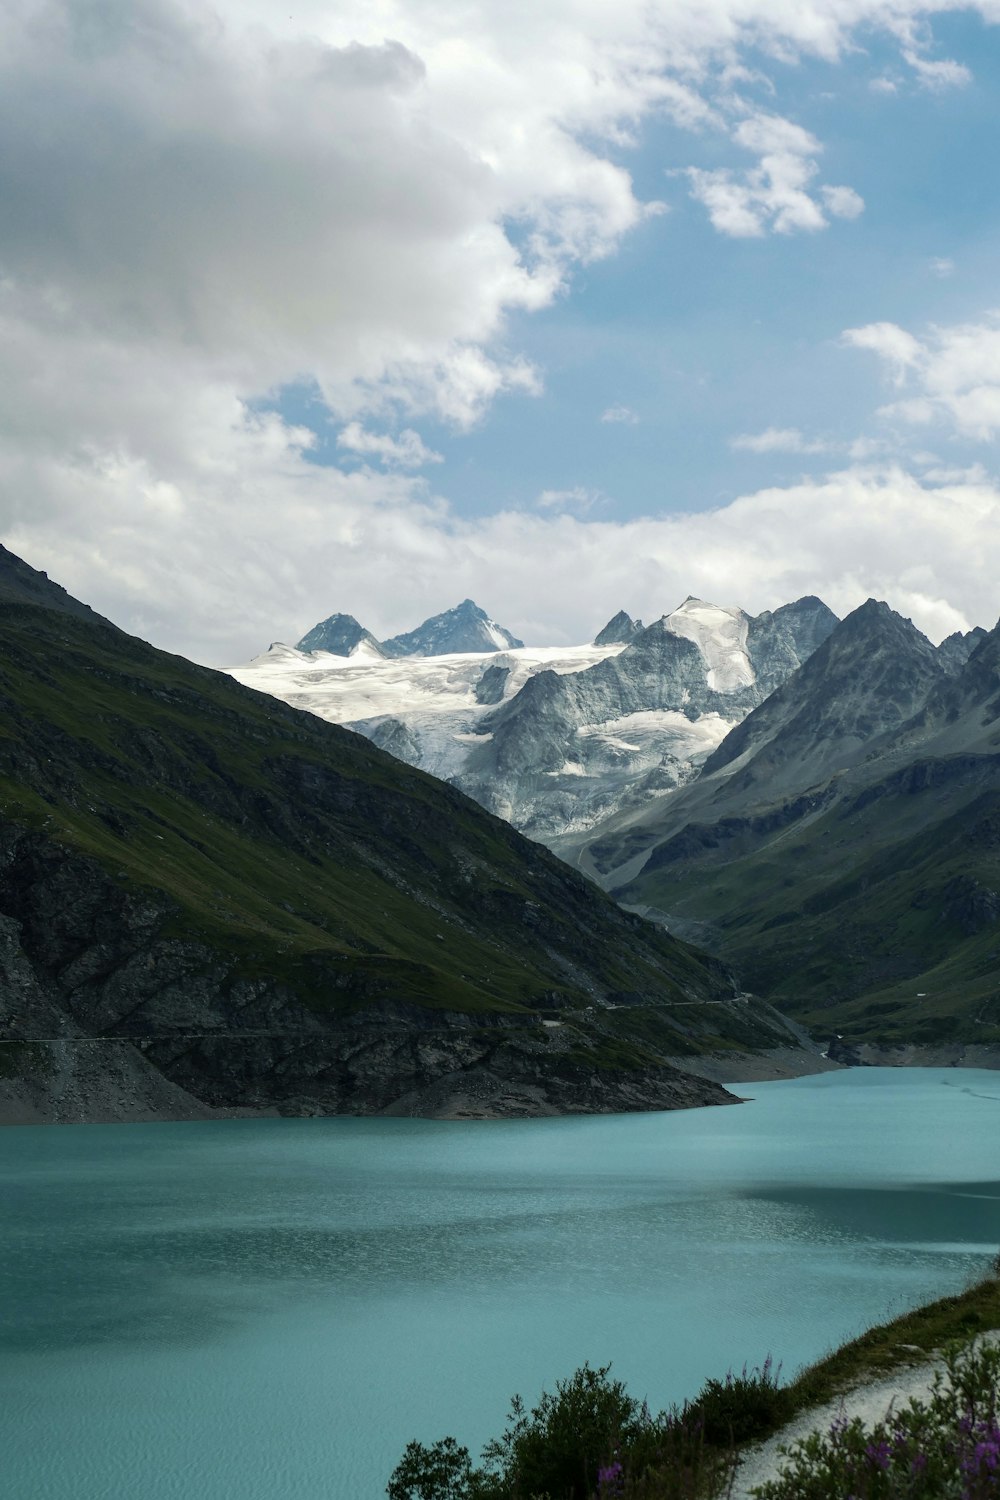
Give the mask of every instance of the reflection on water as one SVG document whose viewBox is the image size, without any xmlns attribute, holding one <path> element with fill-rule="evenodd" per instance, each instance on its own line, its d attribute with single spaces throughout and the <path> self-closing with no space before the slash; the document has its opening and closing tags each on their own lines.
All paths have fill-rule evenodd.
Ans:
<svg viewBox="0 0 1000 1500">
<path fill-rule="evenodd" d="M 197 1494 L 200 1500 L 375 1500 L 406 1439 L 451 1431 L 474 1447 L 498 1427 L 515 1388 L 529 1397 L 581 1363 L 614 1361 L 616 1374 L 658 1406 L 690 1395 L 706 1376 L 774 1354 L 788 1371 L 871 1322 L 956 1287 L 990 1260 L 1000 1239 L 1000 1187 L 995 1180 L 1000 1074 L 867 1070 L 743 1088 L 754 1100 L 740 1108 L 607 1118 L 523 1122 L 281 1121 L 0 1131 L 0 1200 L 4 1205 L 0 1267 L 0 1451 L 10 1495 L 58 1500 L 165 1500 Z"/>
</svg>

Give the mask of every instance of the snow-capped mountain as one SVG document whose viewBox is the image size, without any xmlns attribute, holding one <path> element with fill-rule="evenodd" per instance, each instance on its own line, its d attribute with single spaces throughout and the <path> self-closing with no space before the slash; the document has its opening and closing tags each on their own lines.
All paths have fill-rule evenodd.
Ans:
<svg viewBox="0 0 1000 1500">
<path fill-rule="evenodd" d="M 319 622 L 299 640 L 295 649 L 306 653 L 320 651 L 343 657 L 351 656 L 360 646 L 385 657 L 421 657 L 460 653 L 483 653 L 522 648 L 523 643 L 495 621 L 471 599 L 466 599 L 458 606 L 426 620 L 415 629 L 381 642 L 352 615 L 336 613 Z"/>
<path fill-rule="evenodd" d="M 383 650 L 374 636 L 349 614 L 335 613 L 317 624 L 298 641 L 296 649 L 305 652 L 323 651 L 340 656 L 350 656 L 362 643 L 381 655 Z"/>
<path fill-rule="evenodd" d="M 494 621 L 472 600 L 467 598 L 459 605 L 425 621 L 413 631 L 395 636 L 381 643 L 383 652 L 390 657 L 436 656 L 445 654 L 500 651 L 523 648 L 524 643 Z"/>
<path fill-rule="evenodd" d="M 424 655 L 388 655 L 392 642 L 381 642 L 382 657 L 362 642 L 347 659 L 277 645 L 248 665 L 230 670 L 239 681 L 361 732 L 395 756 L 452 782 L 494 812 L 541 840 L 589 827 L 620 809 L 655 798 L 687 782 L 737 723 L 802 663 L 833 628 L 837 618 L 817 599 L 809 598 L 757 616 L 691 598 L 645 629 L 622 612 L 588 645 L 572 648 L 498 648 L 494 635 L 474 651 L 431 654 L 459 622 L 499 631 L 474 605 L 445 613 L 399 641 L 423 636 Z M 608 634 L 627 637 L 608 643 Z"/>
<path fill-rule="evenodd" d="M 386 658 L 360 647 L 346 660 L 322 652 L 308 653 L 277 643 L 249 664 L 229 670 L 238 681 L 357 731 L 409 763 L 461 785 L 461 773 L 471 749 L 487 733 L 484 721 L 499 703 L 515 696 L 535 672 L 574 673 L 624 649 L 620 646 L 602 647 L 521 648 L 505 652 L 456 653 L 442 656 Z"/>
<path fill-rule="evenodd" d="M 457 783 L 491 810 L 540 840 L 593 826 L 621 808 L 650 800 L 685 784 L 737 723 L 805 660 L 836 624 L 836 616 L 818 599 L 808 598 L 756 617 L 689 597 L 680 607 L 643 630 L 625 648 L 579 673 L 557 675 L 543 671 L 531 677 L 516 697 L 506 697 L 484 724 L 491 737 L 473 746 Z"/>
</svg>

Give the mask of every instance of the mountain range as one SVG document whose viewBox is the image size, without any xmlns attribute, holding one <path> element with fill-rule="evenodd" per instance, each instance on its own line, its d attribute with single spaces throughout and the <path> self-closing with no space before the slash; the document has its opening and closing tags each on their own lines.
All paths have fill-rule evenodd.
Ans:
<svg viewBox="0 0 1000 1500">
<path fill-rule="evenodd" d="M 556 847 L 625 901 L 736 964 L 748 986 L 832 1040 L 832 1056 L 897 1061 L 915 1046 L 937 1047 L 946 1061 L 1000 1041 L 1000 628 L 951 637 L 936 649 L 912 624 L 882 603 L 870 600 L 838 624 L 814 653 L 734 729 L 706 760 L 696 780 L 658 803 L 618 815 L 583 837 L 567 836 Z"/>
<path fill-rule="evenodd" d="M 569 831 L 588 829 L 623 807 L 642 804 L 685 783 L 731 729 L 808 657 L 836 624 L 836 617 L 819 599 L 807 598 L 758 616 L 690 598 L 647 628 L 621 610 L 588 645 L 572 648 L 513 648 L 484 656 L 484 647 L 442 660 L 432 653 L 388 661 L 359 644 L 347 662 L 278 644 L 246 667 L 230 669 L 238 680 L 357 730 L 399 758 L 449 781 L 532 837 L 546 842 Z M 425 642 L 442 638 L 435 624 L 454 612 L 420 627 Z"/>
<path fill-rule="evenodd" d="M 340 656 L 350 656 L 363 646 L 379 655 L 390 658 L 436 656 L 457 653 L 482 653 L 521 648 L 524 643 L 490 618 L 472 599 L 465 599 L 460 605 L 426 620 L 412 631 L 379 641 L 351 615 L 335 613 L 317 624 L 299 640 L 296 649 L 306 652 L 322 651 Z"/>
<path fill-rule="evenodd" d="M 657 1108 L 730 1101 L 731 1095 L 698 1074 L 705 1052 L 735 1058 L 729 1076 L 751 1076 L 747 1052 L 796 1046 L 795 1035 L 770 1008 L 742 997 L 729 969 L 617 905 L 598 888 L 458 791 L 385 754 L 364 738 L 129 637 L 0 548 L 0 1118 L 26 1120 L 167 1117 L 239 1111 L 470 1116 Z"/>
</svg>

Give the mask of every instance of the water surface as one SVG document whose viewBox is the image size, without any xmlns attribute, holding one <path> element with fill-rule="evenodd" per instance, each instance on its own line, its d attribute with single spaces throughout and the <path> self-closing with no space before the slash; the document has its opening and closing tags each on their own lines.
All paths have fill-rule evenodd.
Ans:
<svg viewBox="0 0 1000 1500">
<path fill-rule="evenodd" d="M 693 1394 L 706 1376 L 774 1355 L 789 1373 L 871 1323 L 960 1286 L 995 1254 L 1000 1236 L 1000 1074 L 964 1070 L 864 1070 L 741 1088 L 753 1101 L 739 1107 L 599 1118 L 462 1123 L 391 1120 L 263 1121 L 9 1129 L 0 1133 L 0 1494 L 33 1500 L 377 1500 L 406 1440 L 453 1434 L 474 1449 L 500 1428 L 512 1392 L 532 1398 L 583 1362 L 605 1363 L 657 1408 Z"/>
</svg>

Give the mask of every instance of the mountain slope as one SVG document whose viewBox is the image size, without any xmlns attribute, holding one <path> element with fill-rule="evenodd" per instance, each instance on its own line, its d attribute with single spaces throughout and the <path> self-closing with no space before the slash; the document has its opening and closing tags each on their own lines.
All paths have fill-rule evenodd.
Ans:
<svg viewBox="0 0 1000 1500">
<path fill-rule="evenodd" d="M 35 569 L 4 547 L 0 545 L 0 603 L 35 605 L 102 624 L 109 623 L 88 606 L 75 599 L 61 586 L 49 579 L 46 573 Z"/>
<path fill-rule="evenodd" d="M 181 1089 L 190 1106 L 277 1108 L 285 1112 L 526 1113 L 656 1107 L 721 1100 L 722 1092 L 667 1067 L 665 1056 L 788 1041 L 779 1024 L 737 1003 L 726 971 L 634 917 L 459 793 L 402 765 L 360 738 L 97 623 L 35 606 L 0 605 L 0 1003 L 3 1007 L 0 1085 L 38 1097 L 42 1112 L 89 1088 L 81 1113 L 130 1113 L 129 1090 L 176 1114 Z"/>
<path fill-rule="evenodd" d="M 578 852 L 628 904 L 664 913 L 671 929 L 694 936 L 739 966 L 750 986 L 809 1024 L 845 1034 L 840 1047 L 939 1043 L 992 1044 L 1000 1039 L 1000 632 L 984 635 L 965 663 L 933 648 L 909 622 L 871 601 L 841 623 L 822 647 L 770 698 L 738 726 L 707 762 L 701 777 L 646 818 L 618 819 Z"/>
</svg>

